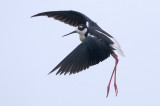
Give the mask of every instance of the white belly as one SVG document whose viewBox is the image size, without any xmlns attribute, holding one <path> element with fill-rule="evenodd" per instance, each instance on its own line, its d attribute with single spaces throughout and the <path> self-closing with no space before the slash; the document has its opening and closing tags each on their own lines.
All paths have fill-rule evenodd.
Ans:
<svg viewBox="0 0 160 106">
<path fill-rule="evenodd" d="M 85 37 L 84 35 L 79 35 L 80 40 L 82 41 L 86 38 Z"/>
</svg>

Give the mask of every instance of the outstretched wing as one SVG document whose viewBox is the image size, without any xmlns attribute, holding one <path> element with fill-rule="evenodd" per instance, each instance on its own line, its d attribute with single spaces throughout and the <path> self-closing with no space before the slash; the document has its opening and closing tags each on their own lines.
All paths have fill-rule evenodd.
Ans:
<svg viewBox="0 0 160 106">
<path fill-rule="evenodd" d="M 35 15 L 31 16 L 33 17 L 40 16 L 46 16 L 51 17 L 55 19 L 70 25 L 72 26 L 76 26 L 75 27 L 81 24 L 86 24 L 88 21 L 89 25 L 90 26 L 95 23 L 85 15 L 79 12 L 70 10 L 71 11 L 52 11 L 39 13 Z"/>
<path fill-rule="evenodd" d="M 57 73 L 55 74 L 68 74 L 66 73 L 74 74 L 86 69 L 89 68 L 89 67 L 99 63 L 100 62 L 104 60 L 108 57 L 109 57 L 112 51 L 110 47 L 105 45 L 104 43 L 100 41 L 97 37 L 93 37 L 89 36 L 79 45 L 66 57 L 52 70 L 49 74 L 58 69 L 59 69 Z"/>
</svg>

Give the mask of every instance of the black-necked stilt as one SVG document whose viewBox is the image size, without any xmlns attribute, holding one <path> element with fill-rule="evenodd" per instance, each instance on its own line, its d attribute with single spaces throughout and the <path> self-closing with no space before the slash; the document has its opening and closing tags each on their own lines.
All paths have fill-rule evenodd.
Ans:
<svg viewBox="0 0 160 106">
<path fill-rule="evenodd" d="M 113 76 L 114 74 L 114 85 L 116 94 L 117 96 L 118 90 L 116 82 L 116 69 L 119 59 L 118 61 L 118 57 L 114 52 L 114 50 L 117 50 L 123 57 L 124 55 L 117 41 L 109 34 L 103 30 L 93 21 L 85 15 L 79 12 L 73 11 L 51 11 L 49 12 L 44 12 L 37 14 L 31 17 L 42 16 L 46 16 L 51 17 L 55 19 L 70 25 L 76 27 L 76 30 L 68 34 L 64 35 L 65 36 L 66 36 L 73 33 L 78 33 L 82 42 L 82 43 L 77 46 L 74 50 L 59 63 L 49 74 L 58 69 L 59 69 L 57 73 L 55 74 L 65 74 L 69 73 L 70 74 L 74 74 L 86 69 L 90 67 L 91 66 L 95 65 L 109 57 L 111 54 L 115 60 L 115 66 L 110 79 L 107 89 L 107 96 L 108 96 L 110 88 L 110 84 Z"/>
</svg>

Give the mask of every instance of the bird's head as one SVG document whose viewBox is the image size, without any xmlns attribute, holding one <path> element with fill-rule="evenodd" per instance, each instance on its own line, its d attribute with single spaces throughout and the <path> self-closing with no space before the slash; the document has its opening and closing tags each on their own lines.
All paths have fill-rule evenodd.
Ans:
<svg viewBox="0 0 160 106">
<path fill-rule="evenodd" d="M 76 32 L 80 34 L 81 35 L 85 35 L 85 34 L 87 31 L 87 26 L 85 24 L 81 24 L 80 26 L 79 24 L 76 30 Z"/>
<path fill-rule="evenodd" d="M 74 33 L 77 33 L 81 35 L 85 35 L 85 32 L 86 34 L 88 29 L 87 26 L 85 24 L 81 24 L 77 26 L 75 31 L 72 32 L 63 36 L 63 37 Z"/>
</svg>

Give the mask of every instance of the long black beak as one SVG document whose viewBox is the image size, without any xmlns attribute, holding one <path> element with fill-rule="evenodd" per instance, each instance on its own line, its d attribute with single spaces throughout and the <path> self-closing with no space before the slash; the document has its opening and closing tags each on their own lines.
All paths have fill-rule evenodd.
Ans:
<svg viewBox="0 0 160 106">
<path fill-rule="evenodd" d="M 64 37 L 71 34 L 76 33 L 78 32 L 74 31 L 72 32 L 62 36 L 63 37 Z"/>
</svg>

